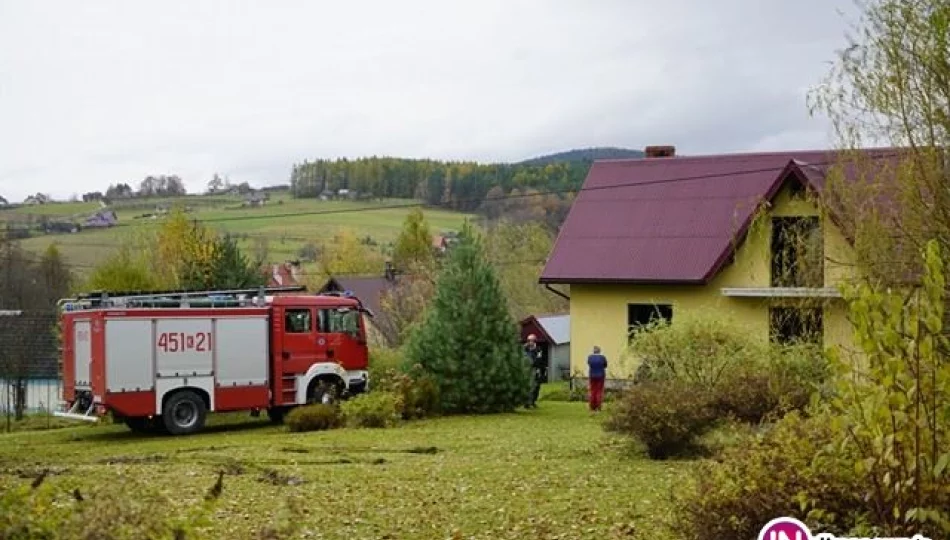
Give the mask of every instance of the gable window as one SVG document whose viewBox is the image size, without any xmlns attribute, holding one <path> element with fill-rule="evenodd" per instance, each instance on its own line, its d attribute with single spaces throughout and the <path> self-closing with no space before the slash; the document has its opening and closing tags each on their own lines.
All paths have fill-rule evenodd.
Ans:
<svg viewBox="0 0 950 540">
<path fill-rule="evenodd" d="M 308 309 L 287 309 L 285 312 L 285 333 L 309 333 L 313 330 L 311 311 Z"/>
<path fill-rule="evenodd" d="M 635 332 L 652 323 L 661 320 L 669 323 L 672 319 L 672 305 L 668 304 L 628 304 L 628 334 L 631 335 Z"/>
<path fill-rule="evenodd" d="M 772 219 L 771 256 L 771 287 L 802 287 L 817 288 L 823 286 L 823 245 L 819 218 L 812 216 L 806 217 L 777 217 Z"/>
<path fill-rule="evenodd" d="M 770 342 L 785 345 L 797 343 L 811 343 L 818 344 L 822 343 L 823 325 L 823 312 L 821 308 L 770 307 Z"/>
<path fill-rule="evenodd" d="M 789 194 L 792 199 L 804 199 L 807 193 L 805 185 L 800 181 L 796 178 L 792 178 L 787 185 L 788 185 Z"/>
</svg>

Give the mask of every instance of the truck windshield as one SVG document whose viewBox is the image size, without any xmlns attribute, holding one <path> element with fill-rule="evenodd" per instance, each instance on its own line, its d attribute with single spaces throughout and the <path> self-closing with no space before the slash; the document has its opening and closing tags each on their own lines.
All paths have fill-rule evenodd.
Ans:
<svg viewBox="0 0 950 540">
<path fill-rule="evenodd" d="M 328 331 L 332 333 L 344 333 L 358 338 L 360 333 L 359 324 L 359 311 L 348 309 L 342 309 L 335 309 L 327 310 L 327 319 Z"/>
</svg>

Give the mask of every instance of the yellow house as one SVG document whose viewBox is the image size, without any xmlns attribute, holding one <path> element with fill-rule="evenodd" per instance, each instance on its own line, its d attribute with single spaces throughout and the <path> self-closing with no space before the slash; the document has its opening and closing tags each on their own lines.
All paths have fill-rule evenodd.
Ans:
<svg viewBox="0 0 950 540">
<path fill-rule="evenodd" d="M 539 282 L 548 285 L 569 285 L 571 325 L 571 372 L 586 376 L 586 357 L 597 344 L 611 361 L 610 378 L 629 378 L 634 365 L 622 362 L 631 330 L 658 317 L 675 322 L 678 314 L 708 309 L 747 328 L 749 333 L 765 341 L 812 340 L 853 350 L 851 327 L 837 286 L 854 274 L 852 247 L 830 217 L 823 215 L 808 194 L 820 193 L 829 169 L 836 164 L 836 153 L 817 151 L 676 157 L 673 147 L 648 147 L 645 159 L 595 161 L 561 229 Z M 786 245 L 792 237 L 800 243 L 797 250 Z"/>
</svg>

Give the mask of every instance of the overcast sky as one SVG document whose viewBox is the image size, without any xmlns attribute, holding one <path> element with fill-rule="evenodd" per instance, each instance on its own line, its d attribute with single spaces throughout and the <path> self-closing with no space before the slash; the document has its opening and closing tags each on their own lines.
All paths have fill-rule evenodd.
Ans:
<svg viewBox="0 0 950 540">
<path fill-rule="evenodd" d="M 215 171 L 257 186 L 287 182 L 292 164 L 308 158 L 377 155 L 489 161 L 521 159 L 571 148 L 607 145 L 639 148 L 651 144 L 675 144 L 679 154 L 823 147 L 829 144 L 826 122 L 808 116 L 805 91 L 820 81 L 835 50 L 843 46 L 847 22 L 837 11 L 851 8 L 851 0 L 389 0 L 369 1 L 113 0 L 0 0 L 0 194 L 17 201 L 38 190 L 60 198 L 124 181 L 136 184 L 148 174 L 179 174 L 191 191 L 202 189 Z"/>
</svg>

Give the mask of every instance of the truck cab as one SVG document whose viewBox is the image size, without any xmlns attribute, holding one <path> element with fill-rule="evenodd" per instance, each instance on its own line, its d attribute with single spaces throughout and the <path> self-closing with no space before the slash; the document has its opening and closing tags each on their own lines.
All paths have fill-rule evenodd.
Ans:
<svg viewBox="0 0 950 540">
<path fill-rule="evenodd" d="M 272 361 L 274 377 L 276 406 L 305 403 L 330 402 L 338 398 L 368 390 L 368 349 L 365 323 L 361 313 L 367 312 L 356 299 L 336 296 L 294 296 L 274 297 L 271 306 L 273 312 L 271 338 Z"/>
</svg>

